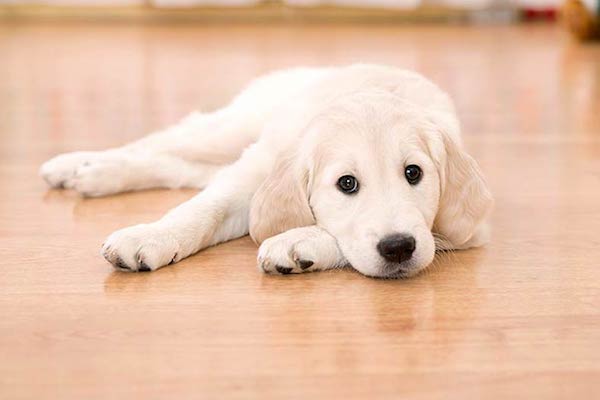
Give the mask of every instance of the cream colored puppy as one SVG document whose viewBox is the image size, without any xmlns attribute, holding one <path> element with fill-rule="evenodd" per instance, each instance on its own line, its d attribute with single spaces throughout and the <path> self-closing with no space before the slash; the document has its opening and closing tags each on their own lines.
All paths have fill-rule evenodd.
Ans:
<svg viewBox="0 0 600 400">
<path fill-rule="evenodd" d="M 88 197 L 156 187 L 198 187 L 204 190 L 157 221 L 121 229 L 109 236 L 102 248 L 102 255 L 120 271 L 149 271 L 171 264 L 212 245 L 250 234 L 259 245 L 258 264 L 262 271 L 288 274 L 350 265 L 365 275 L 377 277 L 407 277 L 421 271 L 432 262 L 436 249 L 462 249 L 483 244 L 487 239 L 487 219 L 493 200 L 475 161 L 464 151 L 460 140 L 459 125 L 451 101 L 445 93 L 418 74 L 390 67 L 371 65 L 356 65 L 336 68 L 301 68 L 276 72 L 253 81 L 229 106 L 209 114 L 194 113 L 177 125 L 125 146 L 105 151 L 66 153 L 43 164 L 41 174 L 52 187 L 71 188 Z"/>
</svg>

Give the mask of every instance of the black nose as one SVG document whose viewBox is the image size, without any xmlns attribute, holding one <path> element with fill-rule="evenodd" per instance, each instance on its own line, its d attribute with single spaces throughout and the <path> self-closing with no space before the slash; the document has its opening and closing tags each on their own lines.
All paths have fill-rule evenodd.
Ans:
<svg viewBox="0 0 600 400">
<path fill-rule="evenodd" d="M 377 245 L 377 249 L 383 258 L 391 262 L 401 263 L 402 262 L 410 259 L 416 247 L 416 242 L 413 236 L 406 234 L 394 234 L 384 237 Z"/>
</svg>

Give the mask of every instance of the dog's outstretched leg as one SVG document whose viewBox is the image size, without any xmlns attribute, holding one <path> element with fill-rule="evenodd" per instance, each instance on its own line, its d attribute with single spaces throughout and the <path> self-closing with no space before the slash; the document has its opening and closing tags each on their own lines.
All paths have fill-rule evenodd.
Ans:
<svg viewBox="0 0 600 400">
<path fill-rule="evenodd" d="M 260 270 L 267 273 L 277 273 L 284 274 L 308 272 L 335 268 L 344 266 L 348 263 L 339 248 L 334 237 L 320 227 L 315 225 L 306 227 L 294 228 L 265 240 L 260 246 L 258 254 L 258 265 Z"/>
<path fill-rule="evenodd" d="M 101 196 L 128 191 L 160 187 L 165 188 L 174 188 L 187 187 L 202 188 L 206 186 L 214 174 L 226 164 L 236 160 L 244 149 L 254 138 L 254 132 L 247 131 L 252 127 L 244 126 L 244 117 L 226 109 L 210 114 L 193 114 L 176 125 L 161 132 L 153 134 L 136 142 L 117 148 L 104 151 L 84 151 L 62 154 L 44 163 L 39 172 L 51 187 L 73 189 L 85 196 Z"/>
<path fill-rule="evenodd" d="M 57 157 L 49 161 L 42 166 L 40 173 L 51 187 L 72 189 L 87 197 L 97 197 L 129 191 L 156 188 L 202 188 L 206 186 L 215 173 L 224 166 L 219 165 L 196 163 L 186 161 L 177 157 L 166 155 L 153 155 L 142 153 L 129 153 L 110 150 L 96 153 L 84 152 L 68 153 Z"/>
<path fill-rule="evenodd" d="M 270 155 L 260 148 L 260 144 L 254 144 L 247 149 L 238 161 L 220 171 L 208 187 L 193 198 L 172 210 L 156 222 L 138 225 L 119 230 L 109 236 L 102 248 L 102 255 L 118 269 L 132 271 L 149 271 L 176 262 L 209 246 L 243 236 L 248 233 L 248 215 L 251 198 L 271 168 L 273 163 Z"/>
<path fill-rule="evenodd" d="M 150 135 L 127 145 L 106 151 L 91 151 L 67 153 L 56 157 L 42 165 L 40 173 L 50 186 L 72 188 L 85 195 L 99 196 L 126 191 L 158 187 L 174 188 L 179 187 L 205 187 L 214 172 L 238 159 L 245 148 L 257 141 L 265 125 L 277 108 L 306 85 L 322 75 L 323 71 L 308 69 L 295 69 L 275 73 L 256 79 L 227 106 L 212 113 L 193 113 L 172 127 Z"/>
</svg>

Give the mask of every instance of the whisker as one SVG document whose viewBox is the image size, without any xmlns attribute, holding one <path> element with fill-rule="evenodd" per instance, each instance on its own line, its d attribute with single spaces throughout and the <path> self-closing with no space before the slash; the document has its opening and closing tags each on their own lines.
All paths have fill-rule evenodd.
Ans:
<svg viewBox="0 0 600 400">
<path fill-rule="evenodd" d="M 437 233 L 433 233 L 434 242 L 436 250 L 434 258 L 431 264 L 424 270 L 428 273 L 444 266 L 455 264 L 458 260 L 452 245 L 449 239 L 445 236 L 441 234 Z"/>
</svg>

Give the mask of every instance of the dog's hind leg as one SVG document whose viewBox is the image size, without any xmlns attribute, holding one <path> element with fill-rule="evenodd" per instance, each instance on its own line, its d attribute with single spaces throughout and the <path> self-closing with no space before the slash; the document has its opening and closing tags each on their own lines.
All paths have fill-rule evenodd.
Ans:
<svg viewBox="0 0 600 400">
<path fill-rule="evenodd" d="M 68 170 L 63 163 L 71 160 L 58 157 L 44 165 L 42 172 L 46 179 L 52 186 L 72 189 L 86 197 L 96 197 L 136 190 L 155 188 L 203 188 L 207 186 L 210 180 L 223 166 L 211 164 L 193 163 L 173 156 L 163 155 L 129 154 L 107 152 L 99 154 L 89 155 L 82 154 L 84 160 L 74 168 Z M 81 153 L 70 153 L 69 156 L 79 156 Z"/>
<path fill-rule="evenodd" d="M 254 81 L 226 107 L 211 113 L 194 113 L 173 126 L 124 146 L 105 151 L 67 153 L 54 158 L 42 165 L 40 173 L 50 186 L 74 188 L 83 194 L 98 196 L 126 191 L 157 187 L 166 187 L 170 188 L 186 186 L 203 187 L 216 170 L 237 160 L 245 148 L 257 141 L 266 124 L 279 107 L 310 83 L 322 76 L 325 72 L 318 69 L 295 69 L 272 73 Z"/>
<path fill-rule="evenodd" d="M 102 249 L 103 256 L 119 270 L 140 271 L 154 270 L 171 263 L 176 262 L 209 246 L 240 237 L 248 233 L 248 217 L 251 198 L 268 173 L 273 164 L 273 157 L 258 143 L 249 147 L 235 163 L 218 172 L 209 186 L 195 197 L 172 210 L 156 222 L 128 227 L 115 232 L 108 237 Z"/>
<path fill-rule="evenodd" d="M 191 161 L 215 164 L 229 164 L 238 159 L 245 148 L 256 142 L 270 120 L 281 111 L 281 106 L 294 99 L 303 89 L 323 76 L 327 70 L 304 68 L 278 71 L 256 79 L 227 106 L 212 113 L 193 113 L 174 126 L 163 131 L 150 135 L 124 147 L 124 149 L 176 156 Z"/>
<path fill-rule="evenodd" d="M 237 159 L 245 147 L 252 143 L 259 134 L 255 132 L 262 127 L 256 121 L 254 125 L 240 113 L 227 108 L 210 114 L 192 114 L 175 126 L 119 148 L 94 152 L 88 151 L 67 153 L 56 157 L 43 164 L 39 172 L 51 187 L 60 188 L 71 188 L 86 196 L 100 196 L 134 190 L 153 188 L 205 187 L 213 175 L 225 165 Z"/>
</svg>

